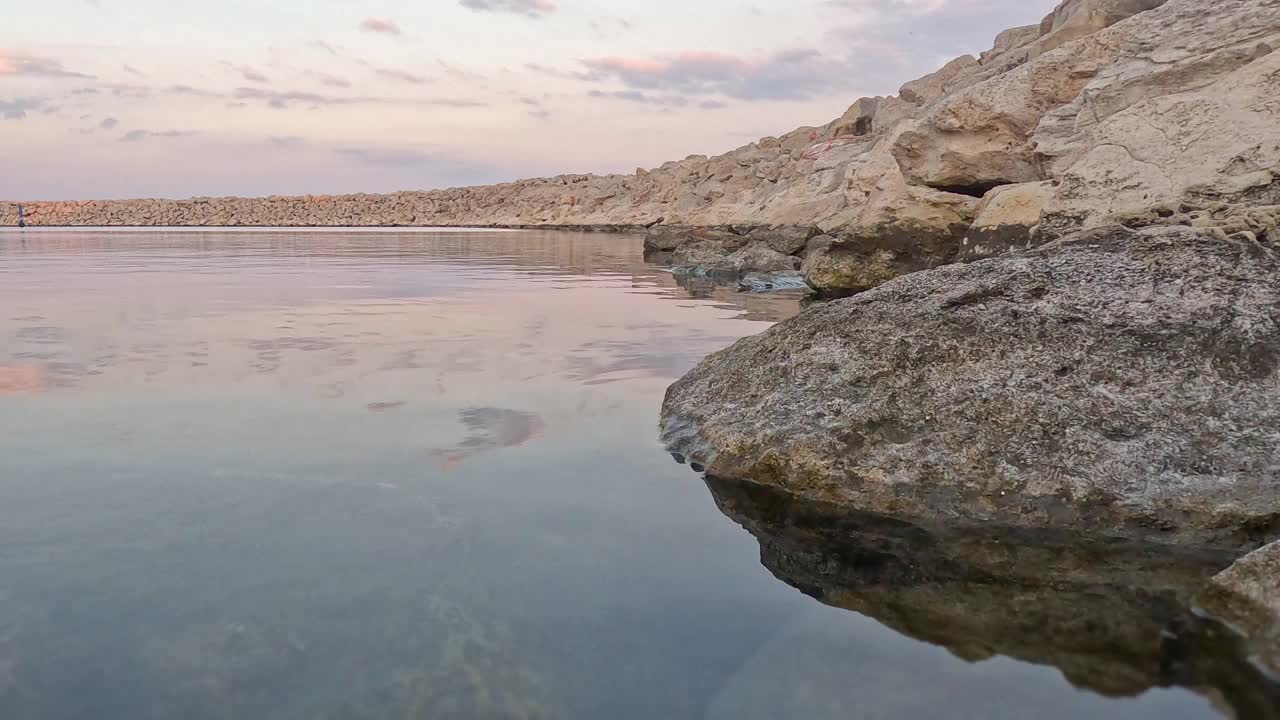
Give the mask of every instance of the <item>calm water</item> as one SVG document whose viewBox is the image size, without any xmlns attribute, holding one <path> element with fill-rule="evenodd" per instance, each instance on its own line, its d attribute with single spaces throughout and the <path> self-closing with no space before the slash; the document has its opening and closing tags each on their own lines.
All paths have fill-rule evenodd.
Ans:
<svg viewBox="0 0 1280 720">
<path fill-rule="evenodd" d="M 638 238 L 554 233 L 8 233 L 0 234 L 0 718 L 20 719 L 300 718 L 1205 718 L 1234 702 L 1230 687 L 1147 667 L 1161 633 L 1138 634 L 1132 646 L 1073 651 L 1068 661 L 1031 625 L 1014 634 L 1029 651 L 1009 646 L 1008 633 L 956 627 L 955 609 L 987 602 L 963 585 L 924 605 L 856 598 L 859 581 L 845 582 L 843 600 L 828 585 L 867 563 L 840 549 L 794 541 L 783 520 L 674 464 L 655 441 L 658 410 L 665 387 L 704 356 L 799 310 L 797 298 L 684 288 L 642 258 Z M 1112 687 L 1093 675 L 1126 677 Z"/>
</svg>

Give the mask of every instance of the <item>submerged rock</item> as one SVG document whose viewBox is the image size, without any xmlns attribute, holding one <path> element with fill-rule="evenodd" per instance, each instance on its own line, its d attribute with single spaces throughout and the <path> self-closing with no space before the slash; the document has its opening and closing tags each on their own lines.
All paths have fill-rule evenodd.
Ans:
<svg viewBox="0 0 1280 720">
<path fill-rule="evenodd" d="M 739 290 L 745 292 L 762 292 L 806 290 L 808 287 L 802 275 L 796 272 L 786 273 L 781 272 L 777 273 L 749 273 L 742 276 L 738 281 Z"/>
<path fill-rule="evenodd" d="M 1214 578 L 1198 600 L 1201 607 L 1210 614 L 1236 628 L 1248 637 L 1253 659 L 1276 679 L 1280 681 L 1280 542 L 1275 542 L 1242 558 Z"/>
<path fill-rule="evenodd" d="M 906 519 L 946 518 L 958 526 L 996 524 L 1014 527 L 1071 529 L 1098 535 L 1246 550 L 1280 534 L 1280 265 L 1273 250 L 1246 238 L 1184 228 L 1135 231 L 1114 227 L 1074 235 L 1027 252 L 909 275 L 853 298 L 827 303 L 711 356 L 668 390 L 661 423 L 665 443 L 715 476 L 745 478 L 848 508 Z"/>
<path fill-rule="evenodd" d="M 1132 541 L 1102 541 L 1061 531 L 1032 532 L 998 527 L 956 527 L 944 519 L 916 524 L 849 510 L 841 505 L 804 500 L 780 490 L 750 482 L 707 477 L 708 486 L 720 510 L 759 540 L 762 564 L 779 579 L 828 605 L 860 613 L 912 638 L 944 647 L 958 658 L 975 663 L 999 656 L 1057 668 L 1072 685 L 1109 697 L 1133 697 L 1157 687 L 1182 687 L 1205 695 L 1238 718 L 1269 720 L 1280 718 L 1280 686 L 1250 662 L 1246 644 L 1228 628 L 1193 612 L 1192 600 L 1213 574 L 1229 562 L 1233 554 L 1205 548 L 1177 548 Z M 832 673 L 807 665 L 809 652 L 794 651 L 757 681 L 769 689 L 766 711 L 756 711 L 751 717 L 833 717 L 842 715 L 802 712 L 813 699 L 812 684 Z M 1012 718 L 1002 702 L 991 713 Z"/>
</svg>

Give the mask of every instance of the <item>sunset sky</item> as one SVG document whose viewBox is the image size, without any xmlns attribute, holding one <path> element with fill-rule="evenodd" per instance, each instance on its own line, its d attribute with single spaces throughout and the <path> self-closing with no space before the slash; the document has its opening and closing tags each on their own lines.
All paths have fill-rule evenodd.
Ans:
<svg viewBox="0 0 1280 720">
<path fill-rule="evenodd" d="M 0 24 L 0 199 L 378 192 L 494 182 L 564 172 L 628 172 L 692 154 L 716 154 L 803 124 L 825 124 L 861 95 L 886 94 L 958 55 L 987 49 L 998 30 L 1040 21 L 1055 0 L 575 0 L 220 0 L 45 0 L 5 7 Z"/>
</svg>

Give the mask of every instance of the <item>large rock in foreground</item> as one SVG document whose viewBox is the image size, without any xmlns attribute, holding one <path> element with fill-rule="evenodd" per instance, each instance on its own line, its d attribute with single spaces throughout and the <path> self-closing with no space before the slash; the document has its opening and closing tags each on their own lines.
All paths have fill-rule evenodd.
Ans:
<svg viewBox="0 0 1280 720">
<path fill-rule="evenodd" d="M 958 524 L 1069 529 L 1119 537 L 1239 549 L 1250 548 L 1280 533 L 1280 267 L 1273 250 L 1247 237 L 1177 227 L 1134 231 L 1113 227 L 1077 234 L 1027 252 L 905 276 L 864 294 L 821 306 L 712 356 L 670 388 L 664 405 L 663 436 L 668 445 L 717 476 L 744 478 L 855 509 L 902 518 L 944 518 Z"/>
</svg>

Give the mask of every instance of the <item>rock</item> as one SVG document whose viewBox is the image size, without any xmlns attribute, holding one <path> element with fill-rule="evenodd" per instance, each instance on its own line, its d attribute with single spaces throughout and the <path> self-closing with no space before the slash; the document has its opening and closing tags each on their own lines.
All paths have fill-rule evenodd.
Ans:
<svg viewBox="0 0 1280 720">
<path fill-rule="evenodd" d="M 831 137 L 852 136 L 865 136 L 872 132 L 875 118 L 881 98 L 862 98 L 858 100 L 848 109 L 844 115 L 832 124 L 830 133 Z"/>
<path fill-rule="evenodd" d="M 1012 248 L 1029 246 L 1040 223 L 1041 212 L 1052 196 L 1055 188 L 1051 182 L 1041 182 L 1001 186 L 989 192 L 978 206 L 975 219 L 962 242 L 961 257 L 966 260 L 976 259 L 998 254 Z"/>
<path fill-rule="evenodd" d="M 743 247 L 735 248 L 728 245 L 711 241 L 703 241 L 683 245 L 675 251 L 669 263 L 676 272 L 713 275 L 737 276 L 743 273 L 757 273 L 794 272 L 799 268 L 800 259 L 778 253 L 762 242 L 753 242 Z"/>
<path fill-rule="evenodd" d="M 856 612 L 909 637 L 946 648 L 954 657 L 977 664 L 999 656 L 1057 668 L 1071 685 L 1110 697 L 1135 697 L 1155 688 L 1177 686 L 1215 698 L 1241 718 L 1280 719 L 1280 686 L 1250 664 L 1246 647 L 1226 628 L 1195 613 L 1192 600 L 1207 579 L 1231 561 L 1232 554 L 1196 548 L 1175 548 L 1130 541 L 1106 541 L 1060 532 L 1015 532 L 994 526 L 956 527 L 943 518 L 917 524 L 854 512 L 839 504 L 804 500 L 778 489 L 750 482 L 708 477 L 706 483 L 719 509 L 758 539 L 762 564 L 779 579 L 827 605 Z M 843 659 L 835 678 L 807 661 L 826 646 L 818 636 L 754 675 L 761 694 L 739 687 L 753 699 L 721 717 L 797 717 L 846 717 L 820 710 L 806 698 L 836 696 L 869 711 L 881 710 L 876 681 L 903 650 L 902 643 L 873 654 L 865 667 L 848 667 L 866 652 Z M 942 689 L 934 702 L 957 702 L 965 717 L 1030 717 L 1014 685 L 988 699 L 990 692 L 957 694 L 958 688 Z M 921 706 L 891 692 L 883 703 L 908 702 L 906 706 L 886 705 L 877 717 L 916 717 Z M 954 673 L 935 667 L 928 675 L 941 683 Z M 858 647 L 878 636 L 868 628 L 860 628 Z"/>
<path fill-rule="evenodd" d="M 1248 638 L 1254 660 L 1275 677 L 1280 679 L 1280 542 L 1275 542 L 1246 556 L 1215 577 L 1198 599 L 1199 604 L 1205 611 L 1242 632 Z"/>
<path fill-rule="evenodd" d="M 695 243 L 709 244 L 721 249 L 734 250 L 746 241 L 741 236 L 731 231 L 716 228 L 696 227 L 677 225 L 659 225 L 648 228 L 645 236 L 644 249 L 646 253 L 674 251 L 686 244 Z"/>
<path fill-rule="evenodd" d="M 1034 54 L 1039 55 L 1112 26 L 1132 16 L 1160 7 L 1167 0 L 1066 0 L 1045 18 L 1040 25 L 1041 36 L 1036 43 Z"/>
<path fill-rule="evenodd" d="M 899 97 L 903 100 L 918 105 L 926 105 L 944 96 L 948 91 L 947 84 L 957 77 L 978 66 L 978 61 L 972 55 L 965 55 L 957 58 L 944 65 L 941 69 L 924 77 L 907 83 L 900 88 Z"/>
<path fill-rule="evenodd" d="M 881 249 L 868 252 L 858 243 L 843 243 L 827 234 L 816 238 L 809 245 L 801 270 L 805 282 L 818 293 L 837 294 L 867 290 L 889 281 L 901 274 L 894 265 L 894 257 L 891 252 Z"/>
<path fill-rule="evenodd" d="M 1023 47 L 1039 39 L 1041 35 L 1041 24 L 1035 24 L 1009 29 L 998 34 L 993 43 L 992 49 L 981 54 L 979 62 L 986 64 L 992 59 L 1010 51 Z"/>
<path fill-rule="evenodd" d="M 823 233 L 819 228 L 812 226 L 781 225 L 760 227 L 752 229 L 746 234 L 749 241 L 762 243 L 775 252 L 785 255 L 796 255 L 803 251 L 810 239 Z"/>
<path fill-rule="evenodd" d="M 777 272 L 771 273 L 749 272 L 738 279 L 738 289 L 743 292 L 766 292 L 807 290 L 808 286 L 800 273 L 792 272 Z"/>
<path fill-rule="evenodd" d="M 1280 264 L 1273 249 L 1200 229 L 1154 228 L 1140 232 L 1114 227 L 1082 233 L 1018 254 L 908 275 L 849 299 L 826 303 L 710 357 L 668 390 L 661 419 L 664 442 L 721 477 L 752 479 L 804 497 L 907 520 L 944 516 L 958 526 L 998 525 L 1066 530 L 1153 542 L 1247 549 L 1280 532 L 1280 318 Z"/>
<path fill-rule="evenodd" d="M 800 258 L 780 253 L 762 242 L 753 242 L 735 252 L 728 258 L 738 273 L 752 272 L 794 272 L 800 268 Z"/>
</svg>

